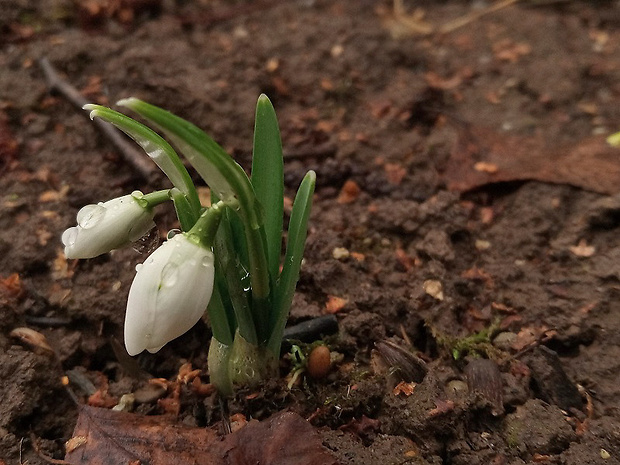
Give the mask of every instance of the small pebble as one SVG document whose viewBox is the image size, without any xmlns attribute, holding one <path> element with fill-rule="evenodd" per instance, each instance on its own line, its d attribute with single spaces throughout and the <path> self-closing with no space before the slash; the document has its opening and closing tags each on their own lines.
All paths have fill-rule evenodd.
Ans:
<svg viewBox="0 0 620 465">
<path fill-rule="evenodd" d="M 491 243 L 489 241 L 477 239 L 475 242 L 475 246 L 477 250 L 481 251 L 489 249 L 491 247 Z"/>
<path fill-rule="evenodd" d="M 441 282 L 437 280 L 426 280 L 423 284 L 424 291 L 429 295 L 437 300 L 444 300 L 443 288 Z"/>
<path fill-rule="evenodd" d="M 517 334 L 508 331 L 504 331 L 499 333 L 493 340 L 493 345 L 499 349 L 506 351 L 510 351 L 514 342 L 515 342 L 517 338 Z"/>
<path fill-rule="evenodd" d="M 333 258 L 337 260 L 342 260 L 347 258 L 351 255 L 350 254 L 349 250 L 343 247 L 337 247 L 333 249 L 332 254 Z"/>
<path fill-rule="evenodd" d="M 445 391 L 449 399 L 454 400 L 462 397 L 468 393 L 469 389 L 467 383 L 464 381 L 455 379 L 448 382 L 445 388 Z"/>
</svg>

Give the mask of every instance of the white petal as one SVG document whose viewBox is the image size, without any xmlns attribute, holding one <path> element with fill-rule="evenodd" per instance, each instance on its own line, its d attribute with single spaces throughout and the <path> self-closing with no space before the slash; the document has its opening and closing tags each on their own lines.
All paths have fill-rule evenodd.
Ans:
<svg viewBox="0 0 620 465">
<path fill-rule="evenodd" d="M 91 258 L 121 247 L 136 240 L 149 231 L 154 225 L 153 221 L 154 211 L 145 209 L 130 195 L 126 195 L 97 205 L 87 205 L 78 212 L 77 218 L 78 226 L 70 228 L 63 233 L 62 240 L 65 247 L 65 257 L 70 258 Z"/>
<path fill-rule="evenodd" d="M 128 299 L 124 335 L 127 350 L 130 355 L 135 355 L 145 350 L 155 352 L 168 342 L 183 334 L 194 326 L 205 311 L 213 290 L 214 268 L 214 261 L 212 252 L 192 242 L 183 234 L 179 234 L 166 242 L 153 253 L 138 270 L 131 287 Z"/>
</svg>

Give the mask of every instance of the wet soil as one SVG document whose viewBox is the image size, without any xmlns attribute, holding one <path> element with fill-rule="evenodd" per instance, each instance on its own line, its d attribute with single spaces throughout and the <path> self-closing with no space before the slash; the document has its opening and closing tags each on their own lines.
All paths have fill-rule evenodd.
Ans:
<svg viewBox="0 0 620 465">
<path fill-rule="evenodd" d="M 452 32 L 419 34 L 419 24 L 439 26 L 485 8 L 491 1 L 404 2 L 405 12 L 395 11 L 391 2 L 374 0 L 269 2 L 47 1 L 35 3 L 5 0 L 0 5 L 0 278 L 0 464 L 46 463 L 34 449 L 61 460 L 79 410 L 62 383 L 67 374 L 80 402 L 109 407 L 147 383 L 137 373 L 173 380 L 184 362 L 202 370 L 199 380 L 207 384 L 206 356 L 210 333 L 205 321 L 155 355 L 140 355 L 133 371 L 114 348 L 122 334 L 124 304 L 135 268 L 153 243 L 80 262 L 65 260 L 59 238 L 80 207 L 139 189 L 149 191 L 161 186 L 140 178 L 81 112 L 60 96 L 49 94 L 37 60 L 45 57 L 90 100 L 105 104 L 133 95 L 168 109 L 203 127 L 247 168 L 250 161 L 254 104 L 261 91 L 269 95 L 278 111 L 286 156 L 285 183 L 290 197 L 308 168 L 316 170 L 318 183 L 304 265 L 291 314 L 291 324 L 333 312 L 339 323 L 339 334 L 324 337 L 336 358 L 331 374 L 318 380 L 303 376 L 289 391 L 285 377 L 292 367 L 287 357 L 282 360 L 282 377 L 253 392 L 242 392 L 230 404 L 231 413 L 261 419 L 286 408 L 304 415 L 322 434 L 324 444 L 344 464 L 620 464 L 620 189 L 596 189 L 597 180 L 571 185 L 553 175 L 574 161 L 556 157 L 544 176 L 520 177 L 458 190 L 452 163 L 466 139 L 467 168 L 492 174 L 498 166 L 484 162 L 485 141 L 467 136 L 485 130 L 501 142 L 504 137 L 545 140 L 529 156 L 543 162 L 555 147 L 569 147 L 620 129 L 620 7 L 617 2 L 521 2 L 476 19 Z M 223 414 L 212 396 L 182 387 L 178 422 L 199 426 L 218 424 Z M 374 344 L 387 339 L 405 351 L 395 373 L 376 352 Z M 136 410 L 153 415 L 171 412 L 161 391 L 145 395 Z M 55 353 L 14 334 L 22 326 L 43 334 Z M 173 213 L 163 207 L 157 218 L 161 236 L 176 226 Z M 417 380 L 403 374 L 411 364 L 425 367 Z"/>
</svg>

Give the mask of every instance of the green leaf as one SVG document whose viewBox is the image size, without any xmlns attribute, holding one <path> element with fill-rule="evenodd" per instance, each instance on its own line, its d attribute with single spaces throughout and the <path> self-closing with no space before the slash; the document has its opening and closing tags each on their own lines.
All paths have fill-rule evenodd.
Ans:
<svg viewBox="0 0 620 465">
<path fill-rule="evenodd" d="M 273 312 L 270 326 L 271 330 L 268 347 L 275 355 L 279 355 L 281 340 L 298 279 L 306 241 L 308 221 L 312 204 L 312 199 L 316 182 L 316 175 L 314 171 L 309 171 L 302 181 L 295 198 L 290 218 L 285 259 L 282 272 L 276 288 L 273 305 Z"/>
<path fill-rule="evenodd" d="M 90 119 L 98 117 L 107 122 L 112 124 L 129 136 L 140 145 L 147 154 L 151 158 L 170 180 L 175 187 L 185 194 L 196 220 L 199 216 L 201 207 L 198 195 L 190 176 L 176 152 L 168 143 L 151 129 L 127 116 L 103 106 L 92 104 L 87 104 L 83 108 L 90 111 Z"/>
<path fill-rule="evenodd" d="M 283 178 L 283 159 L 280 132 L 276 115 L 274 108 L 267 96 L 263 94 L 258 99 L 256 110 L 252 166 L 251 181 L 258 200 L 263 208 L 264 223 L 269 271 L 271 278 L 275 282 L 279 273 L 279 269 L 282 239 L 284 185 Z"/>
</svg>

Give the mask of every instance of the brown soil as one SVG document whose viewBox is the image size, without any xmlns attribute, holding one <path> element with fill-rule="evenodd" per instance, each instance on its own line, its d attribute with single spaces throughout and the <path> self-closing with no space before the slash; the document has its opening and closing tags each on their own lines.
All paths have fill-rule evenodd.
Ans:
<svg viewBox="0 0 620 465">
<path fill-rule="evenodd" d="M 60 459 L 76 421 L 77 408 L 60 381 L 67 372 L 82 402 L 91 382 L 101 395 L 106 382 L 111 403 L 145 383 L 127 374 L 114 354 L 113 341 L 121 337 L 125 301 L 135 266 L 146 254 L 129 248 L 93 260 L 65 261 L 59 238 L 81 206 L 133 191 L 154 189 L 135 174 L 82 113 L 61 97 L 49 95 L 37 60 L 44 57 L 91 100 L 106 104 L 134 95 L 168 109 L 203 127 L 246 167 L 250 159 L 254 101 L 262 91 L 269 95 L 278 111 L 286 154 L 285 181 L 290 197 L 307 169 L 317 170 L 318 185 L 304 265 L 292 311 L 292 323 L 335 311 L 340 333 L 325 340 L 341 356 L 326 379 L 305 378 L 288 392 L 282 379 L 269 384 L 257 395 L 239 395 L 230 410 L 261 419 L 286 408 L 306 416 L 322 432 L 324 443 L 344 464 L 603 464 L 620 463 L 620 198 L 618 191 L 574 187 L 546 172 L 547 183 L 523 180 L 480 184 L 468 191 L 455 191 L 452 163 L 463 135 L 483 130 L 497 137 L 540 138 L 547 143 L 529 155 L 543 161 L 553 148 L 577 146 L 585 139 L 620 129 L 620 8 L 617 2 L 519 2 L 446 34 L 417 35 L 393 17 L 392 2 L 378 0 L 269 2 L 43 1 L 4 0 L 0 7 L 0 229 L 0 308 L 0 464 L 46 464 L 33 449 L 34 440 L 45 454 Z M 174 379 L 183 361 L 204 370 L 210 332 L 203 322 L 155 355 L 137 357 L 141 369 L 156 377 Z M 427 364 L 427 373 L 418 384 L 404 384 L 378 367 L 374 343 L 386 339 L 409 349 Z M 404 2 L 408 15 L 417 7 L 426 13 L 423 20 L 436 26 L 479 10 L 492 2 Z M 199 426 L 220 422 L 220 409 L 213 399 L 183 388 L 178 421 Z M 29 327 L 45 335 L 58 359 L 10 334 L 16 327 Z M 496 371 L 474 361 L 479 357 L 495 360 L 504 392 L 491 389 Z M 166 405 L 152 398 L 138 408 L 142 413 L 161 414 Z M 176 226 L 168 209 L 157 216 L 163 232 Z M 478 170 L 494 172 L 495 165 L 478 165 Z M 482 158 L 473 150 L 471 165 Z M 283 377 L 292 367 L 282 362 Z M 475 150 L 485 141 L 473 139 Z"/>
</svg>

